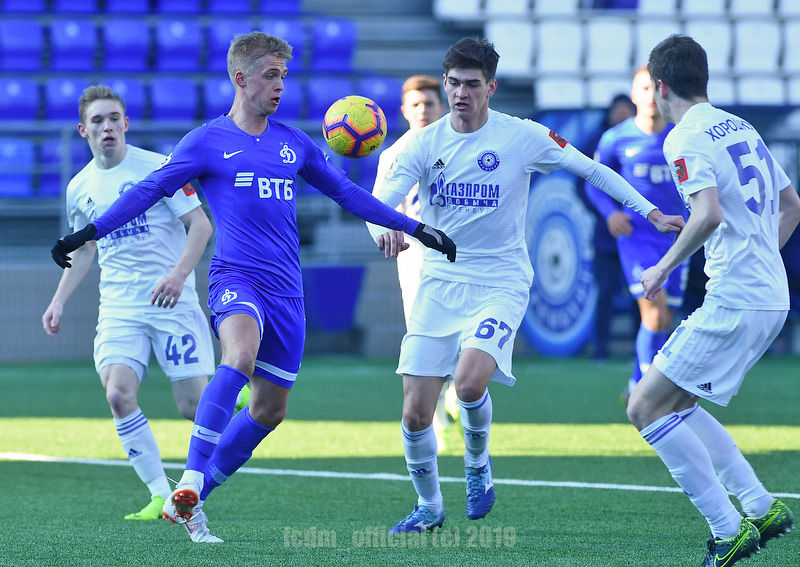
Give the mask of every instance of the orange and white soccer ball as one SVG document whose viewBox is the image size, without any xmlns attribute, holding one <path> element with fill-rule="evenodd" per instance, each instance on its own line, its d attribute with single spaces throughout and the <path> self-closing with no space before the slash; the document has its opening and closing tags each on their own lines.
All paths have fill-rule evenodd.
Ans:
<svg viewBox="0 0 800 567">
<path fill-rule="evenodd" d="M 349 95 L 334 102 L 326 112 L 323 122 L 323 134 L 328 144 L 334 152 L 348 158 L 361 158 L 369 155 L 379 148 L 385 139 L 387 131 L 387 123 L 384 113 L 377 103 L 366 97 L 355 95 Z"/>
</svg>

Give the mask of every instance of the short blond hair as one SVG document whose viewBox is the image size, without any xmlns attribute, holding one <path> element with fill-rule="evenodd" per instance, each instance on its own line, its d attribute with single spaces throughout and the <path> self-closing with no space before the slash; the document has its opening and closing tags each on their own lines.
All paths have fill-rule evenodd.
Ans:
<svg viewBox="0 0 800 567">
<path fill-rule="evenodd" d="M 440 102 L 443 102 L 443 98 L 441 92 L 440 79 L 429 75 L 415 75 L 406 79 L 402 86 L 402 96 L 411 91 L 433 90 L 435 91 Z"/>
<path fill-rule="evenodd" d="M 227 66 L 230 80 L 235 83 L 235 75 L 240 69 L 246 77 L 250 75 L 257 60 L 267 55 L 272 55 L 288 61 L 292 59 L 292 47 L 284 39 L 258 31 L 236 35 L 230 45 L 227 55 Z"/>
<path fill-rule="evenodd" d="M 107 99 L 117 101 L 122 107 L 123 111 L 123 115 L 126 115 L 126 104 L 120 95 L 115 92 L 108 86 L 104 84 L 92 85 L 84 89 L 79 100 L 79 115 L 81 123 L 85 123 L 85 113 L 88 106 L 94 101 Z"/>
</svg>

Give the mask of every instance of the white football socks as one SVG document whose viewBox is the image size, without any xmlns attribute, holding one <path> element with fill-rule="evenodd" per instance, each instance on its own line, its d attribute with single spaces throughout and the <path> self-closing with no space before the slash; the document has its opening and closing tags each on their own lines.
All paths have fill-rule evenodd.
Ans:
<svg viewBox="0 0 800 567">
<path fill-rule="evenodd" d="M 465 443 L 465 466 L 476 468 L 486 465 L 489 457 L 488 445 L 489 441 L 489 434 L 492 418 L 492 401 L 487 389 L 484 396 L 473 402 L 465 402 L 459 399 L 458 403 Z"/>
<path fill-rule="evenodd" d="M 157 443 L 146 418 L 139 407 L 132 414 L 120 419 L 113 419 L 118 436 L 131 464 L 142 482 L 146 484 L 152 495 L 158 495 L 166 498 L 170 496 L 171 492 L 160 457 L 160 453 Z"/>
<path fill-rule="evenodd" d="M 720 481 L 739 501 L 746 516 L 757 517 L 765 514 L 774 498 L 764 487 L 756 475 L 751 465 L 745 458 L 731 436 L 721 423 L 702 407 L 696 405 L 679 413 L 682 419 L 702 442 L 709 454 L 715 471 Z"/>
<path fill-rule="evenodd" d="M 728 493 L 715 474 L 711 458 L 703 443 L 676 413 L 671 413 L 655 421 L 640 432 L 643 437 L 655 450 L 668 469 L 671 475 L 706 519 L 714 536 L 723 539 L 731 538 L 738 532 L 741 516 L 730 500 Z"/>
<path fill-rule="evenodd" d="M 425 507 L 437 514 L 443 509 L 443 500 L 438 479 L 437 446 L 435 436 L 432 425 L 420 431 L 412 432 L 407 429 L 404 424 L 401 424 L 403 445 L 407 466 L 413 484 L 418 496 L 418 504 Z"/>
</svg>

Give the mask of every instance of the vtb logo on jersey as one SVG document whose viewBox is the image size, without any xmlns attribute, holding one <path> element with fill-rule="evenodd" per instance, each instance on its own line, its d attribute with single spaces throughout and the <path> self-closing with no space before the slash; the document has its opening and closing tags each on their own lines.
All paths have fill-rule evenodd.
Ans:
<svg viewBox="0 0 800 567">
<path fill-rule="evenodd" d="M 269 178 L 255 177 L 255 172 L 237 172 L 235 177 L 234 184 L 235 187 L 251 187 L 255 183 L 258 188 L 259 198 L 264 199 L 268 199 L 273 198 L 279 200 L 288 201 L 293 199 L 294 195 L 294 179 L 278 178 Z M 294 152 L 291 153 L 294 157 Z"/>
<path fill-rule="evenodd" d="M 562 148 L 564 148 L 568 143 L 566 140 L 552 130 L 550 130 L 549 133 L 549 137 L 558 145 Z"/>
<path fill-rule="evenodd" d="M 688 180 L 689 177 L 684 157 L 673 161 L 673 164 L 675 169 L 676 177 L 679 183 L 683 183 L 683 182 Z"/>
</svg>

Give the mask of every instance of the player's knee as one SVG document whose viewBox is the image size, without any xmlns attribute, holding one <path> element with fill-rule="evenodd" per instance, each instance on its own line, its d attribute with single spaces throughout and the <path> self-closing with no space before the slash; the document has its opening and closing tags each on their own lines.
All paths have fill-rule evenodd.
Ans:
<svg viewBox="0 0 800 567">
<path fill-rule="evenodd" d="M 629 400 L 626 411 L 629 420 L 639 431 L 647 425 L 649 413 L 646 408 L 646 405 L 640 397 L 635 395 L 635 389 Z"/>
<path fill-rule="evenodd" d="M 464 402 L 473 402 L 482 398 L 486 390 L 484 386 L 462 381 L 461 383 L 456 382 L 456 392 L 458 399 Z"/>
<path fill-rule="evenodd" d="M 198 402 L 198 400 L 194 399 L 184 399 L 177 401 L 177 407 L 181 416 L 188 420 L 194 421 L 195 416 Z"/>
<path fill-rule="evenodd" d="M 286 407 L 265 407 L 256 405 L 255 407 L 250 406 L 249 410 L 251 417 L 259 424 L 270 429 L 275 429 L 284 419 L 286 415 Z"/>
<path fill-rule="evenodd" d="M 417 408 L 404 408 L 402 419 L 403 424 L 408 431 L 414 432 L 421 431 L 431 426 L 432 422 L 432 416 L 429 416 L 422 412 Z"/>
<path fill-rule="evenodd" d="M 246 350 L 239 350 L 232 352 L 226 352 L 223 357 L 222 363 L 232 367 L 248 376 L 252 376 L 254 371 L 256 358 L 254 353 L 252 353 Z"/>
<path fill-rule="evenodd" d="M 135 394 L 114 388 L 110 388 L 106 390 L 106 398 L 113 415 L 120 417 L 124 417 L 132 413 L 138 406 L 138 402 Z"/>
</svg>

